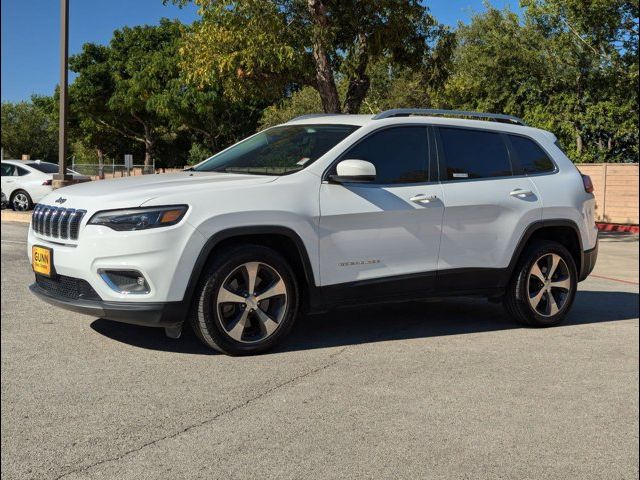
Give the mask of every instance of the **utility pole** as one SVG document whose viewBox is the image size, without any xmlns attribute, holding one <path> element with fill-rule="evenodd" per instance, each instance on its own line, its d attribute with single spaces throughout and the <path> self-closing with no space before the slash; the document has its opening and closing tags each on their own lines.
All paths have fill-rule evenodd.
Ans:
<svg viewBox="0 0 640 480">
<path fill-rule="evenodd" d="M 73 176 L 67 173 L 67 124 L 68 102 L 68 31 L 69 9 L 69 0 L 60 0 L 60 12 L 61 16 L 60 27 L 60 81 L 59 92 L 60 96 L 59 103 L 59 153 L 58 158 L 59 168 L 58 173 L 53 175 L 53 187 L 58 188 L 73 183 Z"/>
</svg>

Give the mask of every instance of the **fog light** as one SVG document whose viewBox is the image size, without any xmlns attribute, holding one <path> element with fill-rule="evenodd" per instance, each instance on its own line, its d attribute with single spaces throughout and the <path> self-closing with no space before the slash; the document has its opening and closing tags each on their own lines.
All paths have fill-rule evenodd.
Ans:
<svg viewBox="0 0 640 480">
<path fill-rule="evenodd" d="M 150 288 L 145 278 L 140 272 L 133 270 L 99 270 L 99 274 L 111 289 L 121 294 L 146 294 L 150 292 Z"/>
</svg>

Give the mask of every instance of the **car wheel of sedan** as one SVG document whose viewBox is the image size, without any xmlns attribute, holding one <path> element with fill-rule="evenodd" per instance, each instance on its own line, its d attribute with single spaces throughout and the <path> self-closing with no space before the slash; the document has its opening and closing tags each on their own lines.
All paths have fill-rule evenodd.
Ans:
<svg viewBox="0 0 640 480">
<path fill-rule="evenodd" d="M 14 211 L 25 211 L 29 210 L 33 207 L 33 203 L 31 198 L 27 192 L 23 190 L 19 190 L 14 192 L 10 203 Z"/>
<path fill-rule="evenodd" d="M 256 245 L 244 245 L 216 254 L 215 259 L 205 271 L 195 296 L 195 303 L 191 323 L 196 335 L 207 345 L 221 352 L 233 355 L 243 355 L 260 353 L 272 347 L 290 331 L 298 312 L 299 293 L 295 275 L 285 259 L 272 249 Z"/>
</svg>

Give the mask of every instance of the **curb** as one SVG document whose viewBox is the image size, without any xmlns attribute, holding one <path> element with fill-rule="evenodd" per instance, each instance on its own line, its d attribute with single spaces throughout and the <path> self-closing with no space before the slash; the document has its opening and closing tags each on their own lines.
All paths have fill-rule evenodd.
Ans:
<svg viewBox="0 0 640 480">
<path fill-rule="evenodd" d="M 9 209 L 5 209 L 1 211 L 1 222 L 13 222 L 30 223 L 31 219 L 31 212 L 16 212 Z"/>
<path fill-rule="evenodd" d="M 599 231 L 606 232 L 614 232 L 627 233 L 640 234 L 640 227 L 637 225 L 628 225 L 608 223 L 596 222 L 596 225 Z"/>
</svg>

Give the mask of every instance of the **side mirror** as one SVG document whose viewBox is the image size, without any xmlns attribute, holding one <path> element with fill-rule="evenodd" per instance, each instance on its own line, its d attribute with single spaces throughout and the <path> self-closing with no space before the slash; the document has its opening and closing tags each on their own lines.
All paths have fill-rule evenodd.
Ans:
<svg viewBox="0 0 640 480">
<path fill-rule="evenodd" d="M 339 183 L 366 183 L 375 180 L 376 174 L 376 169 L 374 165 L 367 161 L 355 159 L 347 159 L 339 162 L 336 167 L 337 175 L 332 175 L 329 177 L 332 182 Z"/>
</svg>

